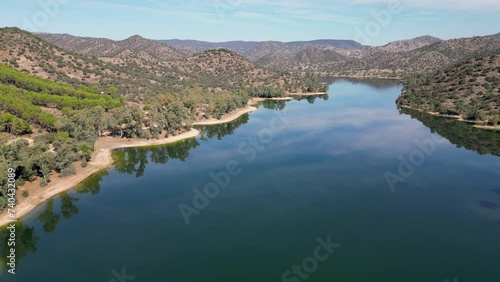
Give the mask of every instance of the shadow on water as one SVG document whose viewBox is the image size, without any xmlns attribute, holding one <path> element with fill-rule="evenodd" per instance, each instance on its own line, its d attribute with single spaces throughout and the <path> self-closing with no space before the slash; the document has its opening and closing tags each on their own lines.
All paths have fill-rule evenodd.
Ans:
<svg viewBox="0 0 500 282">
<path fill-rule="evenodd" d="M 454 119 L 436 116 L 431 115 L 410 109 L 405 108 L 401 108 L 400 113 L 408 115 L 413 119 L 420 121 L 434 133 L 436 133 L 447 139 L 458 148 L 464 148 L 478 153 L 482 155 L 489 154 L 497 156 L 500 156 L 500 132 L 496 131 L 481 129 L 473 127 L 471 124 Z"/>
</svg>

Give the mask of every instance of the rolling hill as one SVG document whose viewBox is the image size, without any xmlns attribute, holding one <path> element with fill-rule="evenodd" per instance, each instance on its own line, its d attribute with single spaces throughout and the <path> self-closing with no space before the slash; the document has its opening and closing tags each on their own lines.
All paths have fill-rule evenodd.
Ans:
<svg viewBox="0 0 500 282">
<path fill-rule="evenodd" d="M 362 49 L 347 50 L 332 48 L 309 47 L 307 53 L 316 55 L 313 57 L 304 55 L 305 51 L 276 53 L 267 55 L 258 60 L 257 63 L 273 69 L 286 70 L 296 74 L 312 73 L 324 76 L 359 77 L 401 77 L 405 74 L 416 72 L 430 72 L 456 63 L 468 56 L 476 56 L 500 49 L 500 35 L 456 39 L 443 41 L 430 37 L 421 37 L 410 40 L 399 41 L 390 43 L 384 46 L 374 47 L 366 47 Z"/>
<path fill-rule="evenodd" d="M 441 42 L 442 40 L 438 38 L 430 36 L 423 36 L 412 39 L 396 41 L 391 42 L 383 46 L 374 47 L 381 51 L 394 52 L 400 52 L 409 51 L 420 48 L 430 45 L 434 43 Z"/>
<path fill-rule="evenodd" d="M 430 36 L 423 36 L 415 38 L 391 42 L 383 46 L 363 46 L 355 41 L 341 40 L 323 40 L 285 43 L 276 41 L 256 42 L 241 42 L 211 43 L 196 41 L 160 41 L 172 45 L 181 50 L 185 48 L 198 51 L 208 47 L 226 47 L 255 63 L 277 71 L 286 71 L 298 74 L 315 74 L 323 76 L 366 77 L 387 77 L 398 78 L 408 73 L 417 72 L 430 72 L 442 67 L 453 65 L 468 56 L 477 56 L 500 48 L 500 35 L 496 35 L 444 40 Z"/>
<path fill-rule="evenodd" d="M 65 35 L 51 35 L 45 34 L 41 36 L 54 42 L 57 46 L 29 33 L 16 28 L 0 28 L 0 62 L 23 72 L 74 85 L 97 85 L 104 93 L 112 86 L 118 88 L 118 92 L 130 98 L 142 101 L 148 95 L 157 93 L 176 92 L 190 87 L 201 86 L 208 89 L 233 90 L 244 87 L 269 87 L 291 92 L 304 92 L 314 84 L 316 89 L 323 86 L 313 82 L 308 79 L 276 71 L 272 71 L 256 65 L 233 52 L 227 51 L 207 52 L 190 56 L 186 56 L 163 44 L 137 36 L 121 41 L 113 41 L 106 39 L 81 38 Z"/>
<path fill-rule="evenodd" d="M 430 74 L 414 74 L 409 76 L 405 79 L 404 88 L 400 97 L 398 98 L 397 103 L 400 107 L 406 107 L 425 112 L 436 112 L 440 114 L 458 116 L 466 120 L 478 121 L 481 122 L 489 121 L 490 125 L 497 125 L 500 121 L 500 51 L 495 54 L 481 57 L 469 58 L 449 68 L 443 69 Z"/>
<path fill-rule="evenodd" d="M 115 41 L 103 38 L 98 38 L 80 37 L 64 34 L 37 33 L 36 36 L 55 45 L 63 47 L 66 50 L 86 56 L 101 57 L 135 58 L 171 60 L 181 59 L 186 55 L 164 44 L 149 40 L 137 35 L 131 37 L 121 41 Z"/>
</svg>

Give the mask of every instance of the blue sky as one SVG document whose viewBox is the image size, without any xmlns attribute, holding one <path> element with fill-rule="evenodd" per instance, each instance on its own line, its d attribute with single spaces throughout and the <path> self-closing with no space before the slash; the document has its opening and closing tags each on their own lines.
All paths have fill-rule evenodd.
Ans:
<svg viewBox="0 0 500 282">
<path fill-rule="evenodd" d="M 153 39 L 169 39 L 174 38 L 213 41 L 244 40 L 268 40 L 287 41 L 321 39 L 354 39 L 368 45 L 381 45 L 394 40 L 406 39 L 424 35 L 432 35 L 445 39 L 478 35 L 486 35 L 500 32 L 500 0 L 396 0 L 392 1 L 376 0 L 357 0 L 351 1 L 329 0 L 169 0 L 93 0 L 86 1 L 71 0 L 0 0 L 0 26 L 15 26 L 32 31 L 60 33 L 68 33 L 80 36 L 103 37 L 121 40 L 136 34 Z"/>
</svg>

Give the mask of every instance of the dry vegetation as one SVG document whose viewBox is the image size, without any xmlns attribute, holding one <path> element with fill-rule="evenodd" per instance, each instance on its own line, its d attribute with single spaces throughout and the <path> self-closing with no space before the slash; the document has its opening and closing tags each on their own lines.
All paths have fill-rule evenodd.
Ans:
<svg viewBox="0 0 500 282">
<path fill-rule="evenodd" d="M 405 81 L 405 86 L 401 96 L 397 102 L 400 106 L 408 107 L 428 112 L 437 112 L 441 114 L 461 116 L 465 119 L 484 122 L 487 121 L 492 125 L 497 125 L 500 121 L 500 52 L 494 55 L 467 59 L 460 63 L 450 68 L 444 69 L 428 75 L 410 75 Z"/>
</svg>

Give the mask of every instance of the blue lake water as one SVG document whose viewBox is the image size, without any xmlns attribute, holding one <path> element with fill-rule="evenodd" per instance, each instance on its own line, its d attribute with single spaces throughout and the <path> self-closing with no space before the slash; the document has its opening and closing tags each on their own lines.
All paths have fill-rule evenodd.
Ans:
<svg viewBox="0 0 500 282">
<path fill-rule="evenodd" d="M 265 102 L 257 111 L 228 124 L 201 128 L 203 136 L 166 146 L 117 150 L 114 154 L 116 162 L 112 168 L 93 177 L 78 187 L 41 206 L 24 218 L 18 248 L 17 274 L 1 273 L 0 280 L 8 282 L 147 281 L 205 282 L 284 281 L 325 281 L 442 282 L 446 280 L 500 282 L 500 133 L 475 129 L 467 124 L 396 108 L 395 101 L 402 87 L 393 81 L 334 79 L 331 83 L 329 96 L 282 102 Z"/>
</svg>

